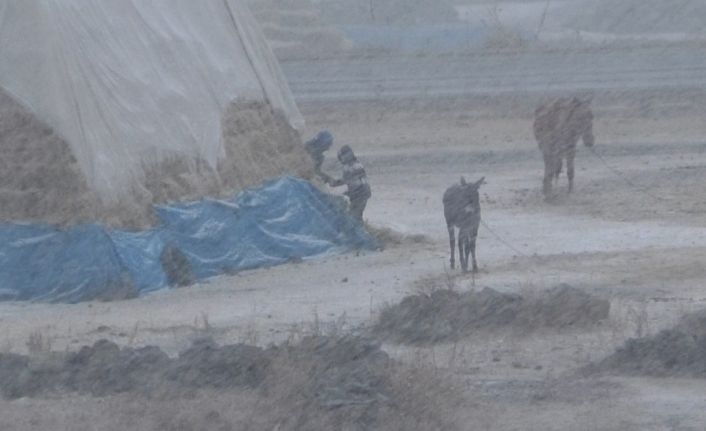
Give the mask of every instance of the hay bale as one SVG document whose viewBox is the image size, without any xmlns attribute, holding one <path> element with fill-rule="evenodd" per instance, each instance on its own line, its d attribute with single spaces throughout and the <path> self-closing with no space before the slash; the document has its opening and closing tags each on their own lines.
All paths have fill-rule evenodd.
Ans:
<svg viewBox="0 0 706 431">
<path fill-rule="evenodd" d="M 0 89 L 0 221 L 23 221 L 62 224 L 95 220 L 98 214 L 98 198 L 91 191 L 67 142 L 57 135 L 53 129 L 40 121 L 7 93 Z"/>
<path fill-rule="evenodd" d="M 8 94 L 0 90 L 0 222 L 29 222 L 54 224 L 64 226 L 88 222 L 101 222 L 112 227 L 140 229 L 149 227 L 155 222 L 152 205 L 176 201 L 225 196 L 258 184 L 267 179 L 288 174 L 306 178 L 313 177 L 312 167 L 297 131 L 292 128 L 283 114 L 274 111 L 267 102 L 234 101 L 223 114 L 222 125 L 225 155 L 217 166 L 211 166 L 202 159 L 178 154 L 161 154 L 161 160 L 143 168 L 143 178 L 134 178 L 130 190 L 104 200 L 91 189 L 69 144 Z"/>
<path fill-rule="evenodd" d="M 172 287 L 185 287 L 194 284 L 196 280 L 190 263 L 182 251 L 175 246 L 170 244 L 165 247 L 160 255 L 160 262 L 164 271 L 167 276 L 168 285 Z"/>
<path fill-rule="evenodd" d="M 267 179 L 283 175 L 292 175 L 308 179 L 313 177 L 313 165 L 305 150 L 298 132 L 291 127 L 282 112 L 274 112 L 268 104 L 254 101 L 235 101 L 226 110 L 222 124 L 223 138 L 226 156 L 218 165 L 218 172 L 225 188 L 233 190 L 239 190 L 256 185 Z"/>
<path fill-rule="evenodd" d="M 366 222 L 365 224 L 366 230 L 376 238 L 383 248 L 397 247 L 404 245 L 427 245 L 433 243 L 429 238 L 422 234 L 405 234 L 388 227 L 380 227 L 371 225 Z"/>
</svg>

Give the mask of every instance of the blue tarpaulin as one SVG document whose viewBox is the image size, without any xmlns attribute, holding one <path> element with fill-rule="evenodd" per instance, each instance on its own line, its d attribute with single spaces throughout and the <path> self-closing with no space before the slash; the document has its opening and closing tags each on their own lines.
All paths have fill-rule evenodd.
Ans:
<svg viewBox="0 0 706 431">
<path fill-rule="evenodd" d="M 167 287 L 167 278 L 160 261 L 160 256 L 166 245 L 174 246 L 185 255 L 197 281 L 221 274 L 275 265 L 297 258 L 306 258 L 358 249 L 374 249 L 376 241 L 330 197 L 306 181 L 290 177 L 285 177 L 265 183 L 258 188 L 245 191 L 228 200 L 205 199 L 200 201 L 155 207 L 160 224 L 153 229 L 137 232 L 110 230 L 95 224 L 81 225 L 65 230 L 46 225 L 28 225 L 10 224 L 0 225 L 0 298 L 14 300 L 33 300 L 63 302 L 76 302 L 98 298 L 117 286 L 130 282 L 140 293 Z"/>
</svg>

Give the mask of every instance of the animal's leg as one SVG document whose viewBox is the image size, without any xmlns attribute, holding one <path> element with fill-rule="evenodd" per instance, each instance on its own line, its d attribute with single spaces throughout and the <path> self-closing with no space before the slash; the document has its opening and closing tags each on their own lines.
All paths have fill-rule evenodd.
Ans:
<svg viewBox="0 0 706 431">
<path fill-rule="evenodd" d="M 555 184 L 558 183 L 559 178 L 562 170 L 562 162 L 561 158 L 559 158 L 554 175 Z"/>
<path fill-rule="evenodd" d="M 568 154 L 567 159 L 567 173 L 569 184 L 569 192 L 570 194 L 573 190 L 574 182 L 574 176 L 575 172 L 574 165 L 575 151 L 574 153 L 573 151 Z"/>
<path fill-rule="evenodd" d="M 465 248 L 466 235 L 463 231 L 459 231 L 458 243 L 459 253 L 459 258 L 463 272 L 467 272 L 468 266 L 467 252 Z"/>
<path fill-rule="evenodd" d="M 471 253 L 471 239 L 470 235 L 466 235 L 464 238 L 464 255 L 466 272 L 468 271 L 469 263 L 469 257 Z"/>
<path fill-rule="evenodd" d="M 545 170 L 543 184 L 543 194 L 545 197 L 545 199 L 549 199 L 551 195 L 552 185 L 552 181 L 554 174 L 554 166 L 553 157 L 545 152 L 544 155 L 544 160 Z"/>
<path fill-rule="evenodd" d="M 448 229 L 449 234 L 450 250 L 450 268 L 453 269 L 455 268 L 455 256 L 454 258 L 455 250 L 455 228 L 449 224 Z"/>
<path fill-rule="evenodd" d="M 470 238 L 470 245 L 469 243 L 470 250 L 472 257 L 472 264 L 473 272 L 476 273 L 478 272 L 478 267 L 476 259 L 476 237 L 475 235 Z"/>
</svg>

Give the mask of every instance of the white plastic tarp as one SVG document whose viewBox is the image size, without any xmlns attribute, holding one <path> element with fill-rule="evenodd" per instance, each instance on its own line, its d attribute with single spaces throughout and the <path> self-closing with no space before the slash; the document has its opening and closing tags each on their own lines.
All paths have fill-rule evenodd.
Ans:
<svg viewBox="0 0 706 431">
<path fill-rule="evenodd" d="M 91 186 L 105 198 L 128 191 L 132 179 L 141 174 L 144 165 L 175 154 L 201 157 L 213 165 L 225 154 L 221 140 L 221 118 L 226 107 L 236 98 L 266 100 L 285 113 L 294 127 L 300 127 L 303 122 L 278 64 L 252 15 L 241 0 L 0 0 L 0 86 L 56 130 L 70 145 Z"/>
</svg>

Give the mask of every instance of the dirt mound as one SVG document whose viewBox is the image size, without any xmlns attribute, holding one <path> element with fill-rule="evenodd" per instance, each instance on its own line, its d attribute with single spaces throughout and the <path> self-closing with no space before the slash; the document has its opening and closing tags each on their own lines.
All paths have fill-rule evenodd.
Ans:
<svg viewBox="0 0 706 431">
<path fill-rule="evenodd" d="M 468 334 L 472 331 L 487 328 L 510 327 L 522 330 L 529 330 L 543 327 L 562 328 L 594 324 L 608 317 L 610 306 L 609 301 L 591 296 L 579 289 L 566 285 L 561 285 L 538 294 L 525 297 L 520 295 L 503 293 L 487 288 L 478 292 L 474 291 L 462 293 L 449 289 L 436 290 L 429 294 L 419 294 L 406 297 L 401 303 L 384 309 L 373 329 L 374 333 L 387 339 L 406 344 L 417 344 L 450 341 Z"/>
<path fill-rule="evenodd" d="M 161 162 L 148 166 L 143 166 L 144 178 L 134 178 L 131 190 L 115 201 L 101 200 L 92 190 L 69 144 L 14 99 L 0 89 L 0 222 L 36 222 L 63 225 L 98 221 L 114 227 L 144 228 L 154 224 L 152 205 L 180 200 L 190 200 L 207 196 L 220 197 L 260 183 L 266 179 L 286 174 L 310 178 L 312 167 L 297 131 L 291 127 L 283 114 L 273 111 L 267 102 L 234 101 L 225 111 L 222 121 L 222 128 L 225 156 L 215 169 L 202 160 L 179 155 L 164 155 Z"/>
<path fill-rule="evenodd" d="M 677 327 L 679 330 L 689 335 L 700 338 L 706 338 L 706 310 L 702 310 L 702 311 L 691 313 L 683 317 Z"/>
<path fill-rule="evenodd" d="M 191 389 L 208 388 L 225 389 L 237 387 L 259 387 L 269 374 L 275 373 L 273 363 L 290 367 L 304 367 L 307 375 L 313 376 L 309 393 L 324 407 L 331 408 L 349 404 L 364 404 L 385 398 L 386 386 L 383 372 L 389 359 L 378 347 L 357 337 L 344 338 L 310 337 L 295 346 L 283 346 L 266 349 L 244 344 L 220 346 L 209 339 L 200 340 L 174 358 L 170 358 L 159 347 L 123 348 L 104 339 L 73 353 L 55 353 L 39 356 L 27 356 L 12 354 L 0 354 L 0 392 L 10 398 L 41 395 L 53 392 L 77 392 L 99 396 L 127 392 L 149 394 L 167 390 L 177 393 Z"/>
<path fill-rule="evenodd" d="M 613 354 L 596 365 L 589 367 L 589 371 L 615 373 L 636 376 L 675 377 L 706 377 L 706 312 L 702 312 L 688 315 L 673 329 L 664 330 L 653 336 L 629 340 Z"/>
<path fill-rule="evenodd" d="M 73 353 L 54 353 L 40 356 L 0 355 L 0 394 L 8 398 L 7 405 L 19 405 L 12 400 L 19 397 L 35 398 L 18 404 L 22 406 L 60 402 L 79 413 L 102 411 L 94 415 L 100 429 L 123 429 L 126 422 L 134 429 L 188 429 L 310 430 L 327 429 L 364 430 L 381 429 L 390 430 L 467 429 L 458 424 L 452 412 L 463 400 L 439 372 L 405 366 L 392 360 L 380 349 L 378 344 L 357 336 L 331 337 L 313 336 L 304 338 L 297 344 L 284 344 L 263 349 L 247 345 L 219 346 L 209 339 L 199 340 L 176 358 L 171 358 L 158 348 L 150 346 L 138 349 L 122 348 L 108 341 L 102 341 Z M 38 409 L 44 423 L 66 423 L 69 418 L 54 415 L 55 409 Z M 131 405 L 121 409 L 127 399 Z"/>
<path fill-rule="evenodd" d="M 435 423 L 446 422 L 424 408 L 429 390 L 436 390 L 428 382 L 424 388 L 410 383 L 410 371 L 401 371 L 401 365 L 391 360 L 378 344 L 357 336 L 333 337 L 311 336 L 294 345 L 286 344 L 265 349 L 243 344 L 219 346 L 210 339 L 199 340 L 175 358 L 170 358 L 158 347 L 122 348 L 104 339 L 73 353 L 54 353 L 35 356 L 0 354 L 0 395 L 10 399 L 74 393 L 105 397 L 123 394 L 150 399 L 173 399 L 190 398 L 204 390 L 224 394 L 261 397 L 266 408 L 261 419 L 272 424 L 255 429 L 286 429 L 340 429 L 341 424 L 353 427 L 348 429 L 387 429 L 387 423 L 403 424 L 392 429 L 407 429 L 415 423 L 431 420 Z"/>
<path fill-rule="evenodd" d="M 137 349 L 122 348 L 106 339 L 72 353 L 54 353 L 42 356 L 0 355 L 0 392 L 7 398 L 30 397 L 56 392 L 76 392 L 100 396 L 128 392 L 150 394 L 160 391 L 182 392 L 187 389 L 257 386 L 263 379 L 268 360 L 264 351 L 258 347 L 239 345 L 219 347 L 209 342 L 197 343 L 174 359 L 169 358 L 159 347 L 149 346 Z"/>
</svg>

